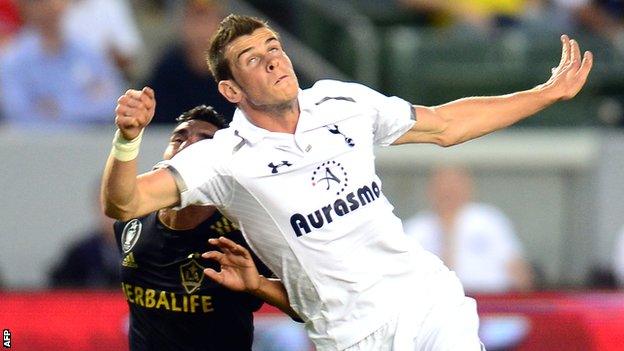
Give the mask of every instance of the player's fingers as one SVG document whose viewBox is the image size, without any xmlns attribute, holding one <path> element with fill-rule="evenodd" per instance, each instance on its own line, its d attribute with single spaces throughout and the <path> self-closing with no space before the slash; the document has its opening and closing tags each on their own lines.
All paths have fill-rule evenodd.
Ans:
<svg viewBox="0 0 624 351">
<path fill-rule="evenodd" d="M 139 123 L 133 118 L 118 116 L 120 115 L 116 116 L 116 123 L 119 128 L 123 130 L 128 129 L 140 127 Z"/>
<path fill-rule="evenodd" d="M 247 257 L 249 255 L 249 251 L 243 247 L 239 245 L 237 245 L 232 251 L 237 254 L 241 256 Z"/>
<path fill-rule="evenodd" d="M 223 275 L 221 273 L 217 272 L 213 269 L 209 268 L 205 268 L 203 272 L 204 272 L 204 274 L 214 281 L 220 284 L 222 284 L 222 283 L 224 279 Z"/>
<path fill-rule="evenodd" d="M 236 244 L 235 247 L 231 248 L 231 251 L 236 254 L 244 257 L 248 257 L 249 255 L 249 251 L 240 245 Z"/>
<path fill-rule="evenodd" d="M 136 119 L 136 116 L 138 111 L 136 108 L 128 106 L 129 105 L 118 105 L 115 109 L 115 114 L 116 112 L 117 116 L 125 117 L 133 119 Z"/>
<path fill-rule="evenodd" d="M 144 107 L 148 110 L 152 109 L 155 105 L 155 101 L 153 97 L 146 93 L 147 92 L 142 91 L 140 97 L 140 101 Z"/>
<path fill-rule="evenodd" d="M 247 257 L 248 256 L 248 252 L 245 248 L 231 240 L 225 237 L 222 236 L 218 238 L 218 241 L 223 245 L 222 248 L 227 249 L 233 253 Z"/>
<path fill-rule="evenodd" d="M 218 239 L 219 241 L 228 245 L 229 246 L 234 246 L 237 244 L 234 241 L 224 236 L 220 236 Z"/>
<path fill-rule="evenodd" d="M 569 55 L 569 37 L 565 34 L 561 36 L 562 48 L 562 52 L 559 67 L 563 67 L 568 59 Z"/>
<path fill-rule="evenodd" d="M 136 92 L 138 91 L 134 89 L 129 89 L 125 91 L 124 95 L 128 97 L 130 97 Z"/>
<path fill-rule="evenodd" d="M 132 98 L 128 96 L 124 95 L 118 99 L 118 104 L 136 108 L 141 107 L 141 105 L 142 105 L 140 101 Z"/>
<path fill-rule="evenodd" d="M 128 89 L 124 94 L 123 96 L 127 97 L 125 98 L 127 99 L 138 100 L 141 92 L 137 90 L 133 89 Z"/>
<path fill-rule="evenodd" d="M 154 99 L 155 99 L 155 94 L 154 90 L 150 87 L 147 86 L 142 89 L 142 92 L 148 96 L 149 98 Z"/>
<path fill-rule="evenodd" d="M 140 99 L 140 98 L 143 93 L 141 90 L 131 89 L 130 89 L 126 91 L 126 95 L 132 98 L 136 99 Z"/>
<path fill-rule="evenodd" d="M 560 61 L 558 65 L 559 68 L 563 63 L 565 61 L 565 57 L 566 53 L 565 54 L 566 48 L 565 39 L 565 35 L 562 35 L 560 39 L 562 44 Z"/>
<path fill-rule="evenodd" d="M 591 69 L 593 65 L 593 54 L 589 51 L 584 52 L 584 56 L 580 67 L 576 74 L 578 79 L 581 83 L 582 86 L 585 83 Z"/>
<path fill-rule="evenodd" d="M 130 118 L 134 119 L 139 123 L 141 122 L 142 118 L 143 110 L 140 108 L 131 107 L 126 105 L 120 105 L 116 110 L 117 114 L 121 116 Z"/>
<path fill-rule="evenodd" d="M 209 239 L 209 243 L 218 247 L 223 253 L 228 255 L 231 254 L 237 256 L 241 256 L 247 259 L 251 257 L 249 251 L 243 247 L 237 244 L 233 241 L 227 238 L 223 237 L 219 237 L 218 239 L 212 238 L 214 239 Z"/>
<path fill-rule="evenodd" d="M 125 116 L 127 115 L 129 111 L 129 107 L 127 105 L 123 104 L 118 104 L 115 109 L 115 114 L 119 116 Z"/>
<path fill-rule="evenodd" d="M 201 255 L 203 259 L 210 259 L 215 261 L 219 263 L 220 264 L 223 262 L 224 258 L 224 254 L 220 252 L 216 251 L 208 251 L 210 252 L 206 252 Z"/>
<path fill-rule="evenodd" d="M 122 95 L 118 98 L 117 102 L 121 104 L 125 104 L 125 102 L 130 98 L 125 94 L 123 95 Z"/>
<path fill-rule="evenodd" d="M 213 245 L 217 246 L 222 249 L 226 249 L 224 248 L 230 249 L 230 250 L 236 246 L 236 243 L 229 239 L 222 236 L 220 236 L 222 237 L 209 239 L 209 243 Z"/>
<path fill-rule="evenodd" d="M 580 67 L 581 61 L 581 54 L 579 45 L 577 41 L 575 40 L 571 40 L 570 43 L 571 54 L 570 55 L 570 62 L 574 71 L 578 70 L 579 65 Z"/>
</svg>

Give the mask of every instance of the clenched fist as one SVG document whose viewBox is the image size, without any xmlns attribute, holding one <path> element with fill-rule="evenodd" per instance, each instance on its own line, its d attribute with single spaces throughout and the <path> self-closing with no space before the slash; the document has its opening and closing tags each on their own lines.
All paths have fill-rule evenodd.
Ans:
<svg viewBox="0 0 624 351">
<path fill-rule="evenodd" d="M 150 87 L 145 87 L 141 90 L 137 90 L 131 89 L 127 90 L 125 94 L 119 97 L 115 111 L 116 113 L 115 122 L 120 131 L 124 139 L 129 140 L 136 138 L 139 134 L 150 122 L 154 115 L 156 103 L 154 91 Z"/>
</svg>

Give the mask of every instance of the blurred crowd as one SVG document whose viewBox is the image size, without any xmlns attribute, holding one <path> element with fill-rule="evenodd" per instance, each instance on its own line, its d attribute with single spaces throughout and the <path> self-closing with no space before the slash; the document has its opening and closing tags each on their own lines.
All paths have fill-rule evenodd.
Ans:
<svg viewBox="0 0 624 351">
<path fill-rule="evenodd" d="M 549 30 L 563 33 L 584 30 L 596 33 L 607 38 L 621 50 L 624 50 L 624 2 L 617 0 L 457 0 L 453 1 L 445 0 L 398 0 L 401 7 L 412 10 L 419 16 L 422 24 L 437 26 L 455 26 L 464 30 L 486 33 L 494 31 L 498 28 L 515 26 L 532 27 L 538 30 Z"/>
<path fill-rule="evenodd" d="M 158 0 L 0 0 L 0 121 L 2 125 L 48 129 L 109 123 L 118 96 L 130 86 L 152 85 L 159 95 L 159 107 L 154 123 L 173 123 L 171 116 L 207 101 L 225 115 L 231 115 L 234 108 L 219 95 L 205 63 L 204 51 L 211 34 L 225 13 L 224 4 L 215 0 L 190 0 L 180 1 Z M 499 29 L 513 27 L 528 29 L 536 33 L 549 30 L 557 33 L 585 31 L 601 36 L 624 55 L 624 1 L 614 0 L 396 0 L 395 2 L 351 1 L 353 5 L 375 10 L 369 12 L 374 20 L 382 7 L 409 19 L 409 24 L 450 29 L 471 35 L 495 35 Z M 297 3 L 251 0 L 251 4 L 267 14 L 269 18 L 297 34 Z M 282 10 L 273 11 L 276 5 Z"/>
<path fill-rule="evenodd" d="M 117 99 L 128 87 L 149 84 L 159 93 L 159 112 L 153 123 L 174 123 L 174 119 L 180 112 L 208 101 L 224 114 L 230 115 L 234 108 L 220 97 L 204 60 L 204 51 L 212 33 L 223 15 L 219 2 L 197 0 L 173 1 L 81 0 L 0 0 L 0 124 L 11 127 L 49 130 L 99 125 L 110 125 Z M 168 29 L 171 35 L 160 38 L 162 50 L 156 50 L 153 42 L 144 40 L 153 21 Z M 150 60 L 154 62 L 141 73 L 142 62 Z"/>
</svg>

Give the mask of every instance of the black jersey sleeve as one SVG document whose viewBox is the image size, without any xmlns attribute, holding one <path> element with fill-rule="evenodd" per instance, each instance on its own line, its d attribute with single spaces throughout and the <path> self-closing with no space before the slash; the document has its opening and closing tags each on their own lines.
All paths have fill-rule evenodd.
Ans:
<svg viewBox="0 0 624 351">
<path fill-rule="evenodd" d="M 126 222 L 119 221 L 115 221 L 113 225 L 113 226 L 115 237 L 117 247 L 120 253 L 122 252 L 121 245 L 121 238 L 124 226 L 125 226 Z"/>
</svg>

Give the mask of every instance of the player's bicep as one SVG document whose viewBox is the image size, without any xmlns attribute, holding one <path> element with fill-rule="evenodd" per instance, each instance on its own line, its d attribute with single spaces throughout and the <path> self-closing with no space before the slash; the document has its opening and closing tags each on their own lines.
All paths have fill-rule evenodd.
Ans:
<svg viewBox="0 0 624 351">
<path fill-rule="evenodd" d="M 138 208 L 138 212 L 144 214 L 163 208 L 174 206 L 180 204 L 180 193 L 173 173 L 166 168 L 159 168 L 143 174 L 137 177 Z"/>
<path fill-rule="evenodd" d="M 436 110 L 436 108 L 417 105 L 413 106 L 416 118 L 416 121 L 411 128 L 394 142 L 393 145 L 396 145 L 408 143 L 431 143 L 440 145 L 444 145 L 444 141 L 443 136 L 448 127 L 448 121 L 441 116 Z"/>
</svg>

